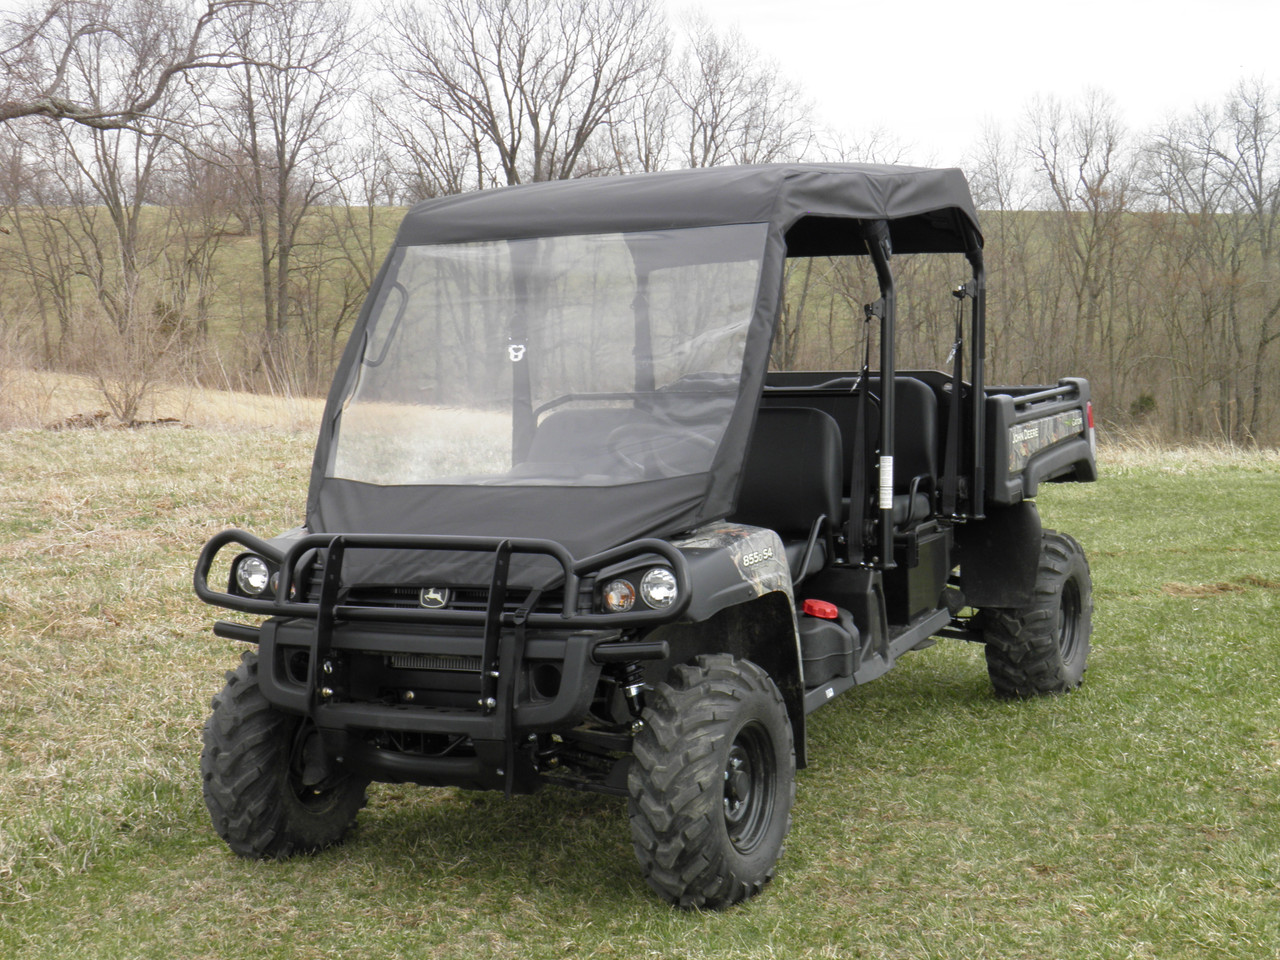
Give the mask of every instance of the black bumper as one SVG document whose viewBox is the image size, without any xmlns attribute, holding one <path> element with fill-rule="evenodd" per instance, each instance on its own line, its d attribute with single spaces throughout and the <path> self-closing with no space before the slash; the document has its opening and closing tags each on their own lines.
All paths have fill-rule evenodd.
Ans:
<svg viewBox="0 0 1280 960">
<path fill-rule="evenodd" d="M 534 771 L 523 769 L 519 747 L 540 734 L 575 726 L 587 714 L 604 664 L 621 638 L 616 631 L 532 632 L 520 639 L 515 631 L 499 638 L 500 660 L 505 660 L 491 697 L 484 696 L 480 665 L 483 636 L 476 632 L 377 629 L 361 623 L 360 629 L 338 628 L 324 657 L 318 653 L 313 622 L 296 619 L 273 619 L 263 623 L 259 635 L 259 683 L 266 698 L 282 710 L 310 716 L 324 736 L 330 756 L 373 780 L 525 790 Z M 388 734 L 440 739 L 440 755 L 411 754 L 375 746 L 375 740 Z M 661 657 L 663 644 L 652 644 L 631 651 Z M 464 755 L 444 753 L 449 743 L 465 740 Z"/>
</svg>

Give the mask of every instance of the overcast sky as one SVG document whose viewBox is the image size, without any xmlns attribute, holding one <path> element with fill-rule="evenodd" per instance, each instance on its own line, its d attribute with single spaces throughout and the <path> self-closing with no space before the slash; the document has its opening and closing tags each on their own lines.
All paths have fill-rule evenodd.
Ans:
<svg viewBox="0 0 1280 960">
<path fill-rule="evenodd" d="M 1261 77 L 1275 87 L 1280 84 L 1280 0 L 1073 0 L 1051 4 L 1027 0 L 905 0 L 874 2 L 815 0 L 667 0 L 674 19 L 684 10 L 699 9 L 721 29 L 735 24 L 753 47 L 776 61 L 784 73 L 799 83 L 816 105 L 818 118 L 851 140 L 864 139 L 877 127 L 911 148 L 904 162 L 958 164 L 986 119 L 996 122 L 1012 133 L 1033 96 L 1053 95 L 1071 103 L 1091 85 L 1111 95 L 1130 129 L 1144 130 L 1199 103 L 1218 103 L 1244 77 Z"/>
</svg>

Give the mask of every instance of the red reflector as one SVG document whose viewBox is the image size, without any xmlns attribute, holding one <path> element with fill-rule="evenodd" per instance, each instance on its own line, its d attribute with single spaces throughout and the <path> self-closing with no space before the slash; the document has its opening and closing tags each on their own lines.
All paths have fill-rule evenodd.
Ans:
<svg viewBox="0 0 1280 960">
<path fill-rule="evenodd" d="M 806 599 L 803 603 L 803 613 L 810 616 L 831 620 L 838 619 L 839 611 L 835 604 L 817 599 Z"/>
<path fill-rule="evenodd" d="M 1087 403 L 1087 414 L 1088 428 L 1093 431 L 1094 428 L 1094 418 L 1092 401 Z"/>
</svg>

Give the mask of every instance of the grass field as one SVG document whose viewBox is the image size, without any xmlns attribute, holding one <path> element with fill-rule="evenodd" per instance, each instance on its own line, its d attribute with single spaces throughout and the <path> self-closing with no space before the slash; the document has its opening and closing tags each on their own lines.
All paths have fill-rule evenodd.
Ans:
<svg viewBox="0 0 1280 960">
<path fill-rule="evenodd" d="M 1084 688 L 1071 696 L 1022 704 L 993 700 L 979 648 L 950 641 L 905 659 L 894 672 L 811 716 L 811 766 L 799 776 L 794 828 L 776 880 L 758 900 L 720 914 L 674 912 L 649 894 L 635 866 L 622 802 L 556 791 L 505 801 L 496 795 L 377 785 L 349 844 L 314 858 L 267 864 L 237 861 L 211 830 L 198 785 L 199 726 L 241 648 L 208 632 L 215 615 L 190 595 L 190 566 L 203 539 L 229 524 L 271 533 L 299 521 L 312 442 L 310 431 L 157 429 L 0 432 L 0 955 L 7 958 L 648 957 L 1269 958 L 1280 950 L 1280 456 L 1196 451 L 1105 454 L 1102 484 L 1049 488 L 1040 501 L 1047 523 L 1073 533 L 1090 552 L 1096 588 L 1094 653 Z"/>
<path fill-rule="evenodd" d="M 160 383 L 148 391 L 138 412 L 138 419 L 148 421 L 163 418 L 178 420 L 185 426 L 238 431 L 266 429 L 315 434 L 322 415 L 324 399 L 207 389 L 192 385 Z M 87 378 L 59 372 L 0 367 L 0 429 L 48 427 L 72 419 L 101 415 L 102 423 L 109 426 L 117 424 L 107 413 L 105 400 L 100 390 Z"/>
</svg>

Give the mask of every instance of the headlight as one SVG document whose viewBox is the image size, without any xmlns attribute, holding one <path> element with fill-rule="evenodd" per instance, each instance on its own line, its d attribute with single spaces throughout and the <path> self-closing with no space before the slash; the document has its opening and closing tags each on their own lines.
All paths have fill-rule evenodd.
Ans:
<svg viewBox="0 0 1280 960">
<path fill-rule="evenodd" d="M 676 579 L 671 570 L 665 567 L 655 567 L 646 572 L 641 581 L 640 590 L 641 596 L 646 604 L 652 608 L 663 609 L 674 603 L 678 595 L 678 589 Z"/>
<path fill-rule="evenodd" d="M 245 555 L 237 560 L 234 574 L 236 583 L 240 590 L 247 596 L 258 597 L 264 594 L 270 585 L 272 578 L 271 571 L 266 561 L 255 555 Z"/>
<path fill-rule="evenodd" d="M 616 579 L 607 584 L 602 591 L 602 602 L 607 611 L 617 613 L 629 611 L 633 607 L 636 597 L 636 591 L 632 583 L 624 579 Z"/>
</svg>

